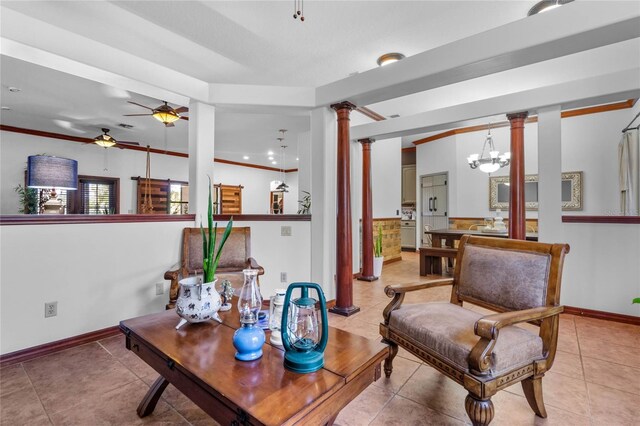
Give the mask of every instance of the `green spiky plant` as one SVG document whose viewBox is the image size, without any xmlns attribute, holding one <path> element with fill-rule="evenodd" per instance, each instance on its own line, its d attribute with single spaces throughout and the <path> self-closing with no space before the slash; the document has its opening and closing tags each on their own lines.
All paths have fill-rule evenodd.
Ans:
<svg viewBox="0 0 640 426">
<path fill-rule="evenodd" d="M 374 242 L 374 256 L 377 257 L 382 257 L 382 230 L 381 226 L 378 226 L 378 234 Z"/>
<path fill-rule="evenodd" d="M 231 217 L 222 236 L 220 243 L 216 252 L 217 226 L 217 222 L 214 227 L 213 218 L 213 208 L 211 188 L 211 179 L 209 176 L 208 216 L 208 232 L 206 232 L 201 223 L 200 227 L 203 241 L 203 279 L 205 283 L 213 282 L 217 268 L 222 252 L 224 246 L 231 232 L 233 221 L 233 217 Z"/>
<path fill-rule="evenodd" d="M 638 298 L 634 298 L 632 302 L 632 303 L 639 304 L 640 304 L 640 297 Z"/>
</svg>

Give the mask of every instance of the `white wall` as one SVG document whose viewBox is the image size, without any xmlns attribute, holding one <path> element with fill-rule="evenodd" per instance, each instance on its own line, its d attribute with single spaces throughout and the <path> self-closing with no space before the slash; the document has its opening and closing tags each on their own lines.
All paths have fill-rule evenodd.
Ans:
<svg viewBox="0 0 640 426">
<path fill-rule="evenodd" d="M 621 135 L 621 131 L 640 109 L 640 102 L 633 108 L 561 119 L 562 143 L 562 172 L 583 171 L 583 210 L 567 212 L 564 214 L 579 215 L 616 215 L 619 209 L 617 165 L 617 148 Z M 450 217 L 479 217 L 492 216 L 496 213 L 489 210 L 489 175 L 469 167 L 465 158 L 472 153 L 480 153 L 487 131 L 460 134 L 416 146 L 417 176 L 445 171 L 449 171 L 449 207 Z M 537 123 L 525 124 L 525 174 L 537 174 L 538 170 Z M 492 129 L 495 146 L 501 153 L 510 149 L 510 131 L 508 127 Z M 491 176 L 508 176 L 510 168 L 506 167 L 496 172 Z M 526 211 L 527 218 L 537 218 L 537 211 Z M 502 216 L 507 217 L 507 212 L 503 212 Z"/>
<path fill-rule="evenodd" d="M 631 305 L 631 298 L 640 296 L 640 225 L 624 224 L 588 224 L 562 223 L 564 240 L 572 246 L 566 259 L 562 289 L 562 304 L 623 314 L 640 315 L 640 307 Z M 561 119 L 562 143 L 562 171 L 583 171 L 583 211 L 565 211 L 564 215 L 593 215 L 602 216 L 617 215 L 619 208 L 617 173 L 617 146 L 621 136 L 620 132 L 640 109 L 639 102 L 634 108 Z M 471 153 L 481 151 L 486 131 L 460 134 L 417 146 L 417 175 L 449 171 L 449 212 L 452 217 L 481 217 L 494 215 L 488 208 L 489 175 L 469 168 L 465 158 Z M 538 169 L 537 123 L 525 125 L 525 174 L 536 174 Z M 492 129 L 496 148 L 502 152 L 509 148 L 509 128 Z M 527 217 L 537 218 L 537 211 L 526 211 Z M 508 167 L 494 175 L 508 175 Z"/>
<path fill-rule="evenodd" d="M 640 296 L 640 228 L 640 224 L 601 224 L 563 223 L 563 234 L 566 241 L 571 247 L 570 253 L 566 256 L 561 293 L 561 303 L 571 306 L 630 315 L 640 316 L 640 305 L 631 303 L 632 299 Z"/>
<path fill-rule="evenodd" d="M 163 279 L 165 271 L 176 268 L 180 258 L 181 232 L 184 227 L 193 226 L 193 222 L 155 222 L 151 223 L 135 223 L 5 226 L 0 227 L 0 353 L 6 353 L 116 325 L 120 320 L 163 310 L 168 300 L 168 282 Z M 251 226 L 251 254 L 265 270 L 265 274 L 260 280 L 262 294 L 265 298 L 274 293 L 274 289 L 288 285 L 280 282 L 280 272 L 287 272 L 289 282 L 310 280 L 310 222 L 236 222 L 234 226 Z M 58 316 L 44 319 L 44 302 L 58 301 Z M 281 225 L 292 226 L 292 237 L 280 237 Z M 155 283 L 164 283 L 165 295 L 155 296 Z"/>
<path fill-rule="evenodd" d="M 78 161 L 78 174 L 86 175 L 116 177 L 120 178 L 120 213 L 135 213 L 137 181 L 130 180 L 134 176 L 145 176 L 146 164 L 146 153 L 137 151 L 113 148 L 105 149 L 93 144 L 85 144 L 3 131 L 0 134 L 0 149 L 2 154 L 0 160 L 0 191 L 1 195 L 0 214 L 18 214 L 18 197 L 13 189 L 19 184 L 24 184 L 24 173 L 28 156 L 42 154 L 70 158 Z M 188 181 L 188 160 L 184 158 L 157 154 L 151 154 L 151 178 Z M 104 171 L 106 160 L 108 170 Z"/>
<path fill-rule="evenodd" d="M 379 140 L 372 144 L 371 164 L 372 172 L 372 190 L 373 218 L 379 218 L 400 217 L 397 211 L 401 209 L 402 191 L 401 150 L 402 146 L 401 138 L 393 138 L 391 139 Z"/>
<path fill-rule="evenodd" d="M 0 194 L 1 192 L 0 214 L 18 214 L 18 195 L 13 189 L 19 184 L 24 184 L 24 173 L 28 155 L 46 154 L 78 160 L 78 174 L 85 175 L 116 177 L 120 178 L 120 213 L 135 213 L 136 206 L 137 182 L 130 179 L 134 176 L 145 176 L 146 166 L 146 153 L 137 151 L 113 148 L 105 149 L 92 144 L 84 144 L 11 132 L 1 131 L 0 136 Z M 273 180 L 282 180 L 282 174 L 278 172 L 215 162 L 214 168 L 213 182 L 234 185 L 243 185 L 243 214 L 269 214 L 269 183 Z M 157 179 L 167 179 L 188 181 L 188 158 L 151 153 L 151 177 Z M 286 173 L 286 182 L 290 186 L 289 193 L 285 194 L 285 214 L 296 214 L 298 203 L 297 172 Z M 104 171 L 106 161 L 108 171 Z"/>
</svg>

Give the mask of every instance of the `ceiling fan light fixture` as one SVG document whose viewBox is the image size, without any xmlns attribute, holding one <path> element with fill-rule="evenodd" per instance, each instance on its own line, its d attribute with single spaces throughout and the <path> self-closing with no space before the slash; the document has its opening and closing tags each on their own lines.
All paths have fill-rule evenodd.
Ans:
<svg viewBox="0 0 640 426">
<path fill-rule="evenodd" d="M 395 52 L 391 52 L 393 53 L 388 53 L 384 54 L 377 59 L 377 64 L 382 67 L 383 66 L 399 61 L 405 58 L 405 55 L 401 53 Z"/>
<path fill-rule="evenodd" d="M 179 115 L 173 111 L 161 111 L 157 110 L 151 115 L 156 119 L 164 124 L 167 124 L 172 123 L 180 119 Z"/>
<path fill-rule="evenodd" d="M 108 135 L 108 133 L 109 129 L 103 128 L 102 130 L 104 133 L 94 138 L 94 142 L 98 145 L 104 148 L 108 148 L 114 146 L 117 142 L 112 136 Z"/>
</svg>

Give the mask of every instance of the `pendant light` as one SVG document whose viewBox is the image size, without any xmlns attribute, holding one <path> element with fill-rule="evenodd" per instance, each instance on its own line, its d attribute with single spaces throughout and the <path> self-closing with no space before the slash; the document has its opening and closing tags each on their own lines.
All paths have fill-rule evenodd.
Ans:
<svg viewBox="0 0 640 426">
<path fill-rule="evenodd" d="M 288 186 L 285 181 L 285 161 L 286 157 L 285 154 L 285 150 L 288 146 L 283 144 L 284 138 L 284 133 L 288 130 L 284 129 L 280 129 L 281 137 L 277 138 L 280 144 L 282 152 L 281 155 L 281 167 L 282 179 L 281 183 L 277 186 L 276 190 L 283 192 L 288 192 Z"/>
</svg>

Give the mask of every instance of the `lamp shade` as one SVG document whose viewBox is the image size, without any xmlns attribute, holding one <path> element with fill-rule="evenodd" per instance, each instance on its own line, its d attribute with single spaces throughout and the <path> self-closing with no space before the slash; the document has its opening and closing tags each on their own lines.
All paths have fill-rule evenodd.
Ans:
<svg viewBox="0 0 640 426">
<path fill-rule="evenodd" d="M 27 179 L 27 186 L 33 188 L 56 188 L 70 190 L 76 190 L 78 177 L 77 174 L 77 160 L 41 155 L 28 156 Z"/>
</svg>

